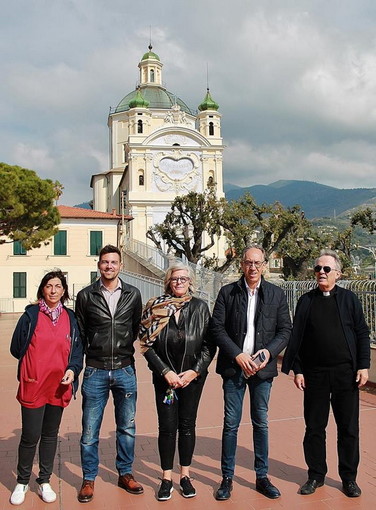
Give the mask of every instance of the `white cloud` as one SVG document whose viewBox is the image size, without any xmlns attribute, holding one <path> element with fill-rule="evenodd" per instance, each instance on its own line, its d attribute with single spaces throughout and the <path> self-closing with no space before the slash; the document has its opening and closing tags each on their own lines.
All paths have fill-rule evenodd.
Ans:
<svg viewBox="0 0 376 510">
<path fill-rule="evenodd" d="M 375 186 L 376 136 L 376 38 L 374 34 L 376 7 L 372 0 L 343 0 L 339 10 L 338 3 L 325 0 L 249 0 L 204 0 L 163 0 L 159 3 L 151 0 L 112 0 L 110 9 L 104 0 L 72 0 L 64 2 L 18 0 L 4 4 L 0 21 L 2 73 L 0 84 L 0 160 L 34 169 L 44 177 L 61 180 L 65 187 L 63 201 L 70 205 L 92 198 L 89 184 L 91 175 L 108 169 L 108 142 L 107 117 L 110 106 L 116 106 L 127 93 L 134 89 L 138 80 L 138 62 L 149 44 L 150 28 L 153 48 L 162 59 L 165 85 L 195 109 L 202 100 L 206 89 L 206 70 L 208 64 L 210 89 L 222 112 L 222 132 L 227 146 L 224 160 L 225 180 L 241 185 L 266 184 L 279 179 L 309 179 L 340 187 Z"/>
</svg>

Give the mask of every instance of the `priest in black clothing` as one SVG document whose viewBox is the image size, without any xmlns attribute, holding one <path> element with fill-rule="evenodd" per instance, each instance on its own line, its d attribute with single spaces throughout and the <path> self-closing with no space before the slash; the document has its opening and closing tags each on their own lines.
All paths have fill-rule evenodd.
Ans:
<svg viewBox="0 0 376 510">
<path fill-rule="evenodd" d="M 292 334 L 283 359 L 282 370 L 287 375 L 292 368 L 295 375 L 294 382 L 297 388 L 304 391 L 304 414 L 306 429 L 303 444 L 305 459 L 308 469 L 308 480 L 300 489 L 300 493 L 304 495 L 313 494 L 317 488 L 323 485 L 327 471 L 326 456 L 326 429 L 331 404 L 337 428 L 338 439 L 337 444 L 339 462 L 338 467 L 344 493 L 349 497 L 358 497 L 362 493 L 356 482 L 357 470 L 359 462 L 359 388 L 367 383 L 370 364 L 370 346 L 369 329 L 366 323 L 361 305 L 355 294 L 349 290 L 337 286 L 336 281 L 341 277 L 341 264 L 337 253 L 331 250 L 323 250 L 316 262 L 314 269 L 318 287 L 303 295 L 297 303 Z"/>
</svg>

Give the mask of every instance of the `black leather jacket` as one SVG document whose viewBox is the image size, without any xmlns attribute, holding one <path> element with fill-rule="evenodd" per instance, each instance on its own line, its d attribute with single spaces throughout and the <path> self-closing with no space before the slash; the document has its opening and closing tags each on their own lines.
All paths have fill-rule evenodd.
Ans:
<svg viewBox="0 0 376 510">
<path fill-rule="evenodd" d="M 134 349 L 133 344 L 137 336 L 141 315 L 142 308 L 141 295 L 137 288 L 121 281 L 122 287 L 121 293 L 114 316 L 112 317 L 106 301 L 100 289 L 100 279 L 93 284 L 80 291 L 77 296 L 76 307 L 76 315 L 86 355 L 86 365 L 101 369 L 112 370 L 124 367 L 134 363 Z"/>
<path fill-rule="evenodd" d="M 201 375 L 206 375 L 208 366 L 213 358 L 216 350 L 215 346 L 208 336 L 208 328 L 210 316 L 209 310 L 207 304 L 199 298 L 193 297 L 180 311 L 184 315 L 185 331 L 185 350 L 182 365 L 182 371 L 192 369 Z M 168 324 L 156 339 L 151 347 L 144 354 L 150 368 L 155 376 L 162 376 L 170 370 L 173 370 L 168 358 L 167 341 Z"/>
<path fill-rule="evenodd" d="M 232 377 L 239 366 L 234 359 L 242 352 L 247 329 L 247 314 L 248 296 L 243 277 L 238 281 L 222 287 L 218 295 L 213 312 L 211 324 L 211 333 L 215 342 L 219 349 L 216 371 L 224 377 Z M 256 373 L 262 380 L 277 376 L 277 361 L 278 355 L 287 344 L 291 329 L 291 323 L 288 306 L 285 295 L 282 289 L 266 281 L 262 278 L 258 294 L 257 307 L 255 313 L 255 351 L 266 348 L 270 353 L 270 359 L 265 368 Z"/>
</svg>

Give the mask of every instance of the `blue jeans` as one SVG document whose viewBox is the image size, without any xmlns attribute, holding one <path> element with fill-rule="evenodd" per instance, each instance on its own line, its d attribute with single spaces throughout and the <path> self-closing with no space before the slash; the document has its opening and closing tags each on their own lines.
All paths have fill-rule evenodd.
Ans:
<svg viewBox="0 0 376 510">
<path fill-rule="evenodd" d="M 268 470 L 268 405 L 272 383 L 272 379 L 262 380 L 255 375 L 246 380 L 239 368 L 233 377 L 223 379 L 224 401 L 224 424 L 222 438 L 222 450 L 221 467 L 223 476 L 233 477 L 235 466 L 235 459 L 237 443 L 237 435 L 242 415 L 243 402 L 246 388 L 248 386 L 250 393 L 250 401 L 251 407 L 250 412 L 253 429 L 254 459 L 254 467 L 257 479 L 267 476 Z"/>
<path fill-rule="evenodd" d="M 113 397 L 115 411 L 116 431 L 116 465 L 119 475 L 131 473 L 134 457 L 135 435 L 135 413 L 137 394 L 137 386 L 134 365 L 115 370 L 107 370 L 90 367 L 85 368 L 84 377 L 81 390 L 83 398 L 82 405 L 83 410 L 82 423 L 83 430 L 80 444 L 81 450 L 81 460 L 84 480 L 94 480 L 98 473 L 99 455 L 98 457 L 99 434 L 105 408 L 111 390 Z"/>
</svg>

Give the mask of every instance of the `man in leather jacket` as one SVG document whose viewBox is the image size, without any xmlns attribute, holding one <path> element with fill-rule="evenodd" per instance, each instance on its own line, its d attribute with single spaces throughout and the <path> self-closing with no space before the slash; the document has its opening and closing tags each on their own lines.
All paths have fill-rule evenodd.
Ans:
<svg viewBox="0 0 376 510">
<path fill-rule="evenodd" d="M 134 458 L 135 428 L 135 414 L 137 390 L 134 362 L 134 349 L 133 344 L 137 336 L 142 308 L 141 297 L 138 289 L 122 281 L 118 276 L 122 266 L 120 249 L 108 244 L 100 252 L 98 266 L 101 276 L 99 280 L 79 292 L 77 296 L 76 309 L 77 318 L 86 354 L 86 366 L 82 386 L 83 430 L 81 440 L 81 458 L 83 474 L 83 482 L 77 499 L 83 503 L 93 500 L 94 490 L 94 480 L 98 473 L 99 458 L 98 454 L 99 434 L 105 407 L 111 390 L 114 399 L 116 430 L 116 467 L 119 474 L 118 486 L 133 494 L 143 494 L 143 488 L 132 476 L 132 466 Z"/>
<path fill-rule="evenodd" d="M 222 451 L 221 466 L 223 479 L 215 495 L 217 500 L 227 500 L 232 490 L 238 430 L 242 414 L 243 401 L 247 385 L 250 393 L 256 480 L 256 491 L 274 500 L 280 496 L 280 492 L 271 482 L 267 476 L 268 470 L 268 423 L 267 416 L 270 393 L 273 379 L 277 374 L 277 357 L 286 345 L 290 334 L 291 324 L 286 298 L 282 289 L 264 280 L 262 274 L 265 267 L 265 252 L 260 246 L 252 245 L 243 251 L 241 266 L 244 276 L 238 281 L 223 287 L 219 292 L 213 312 L 211 332 L 219 350 L 216 370 L 223 377 L 224 407 L 225 414 L 222 438 Z"/>
</svg>

